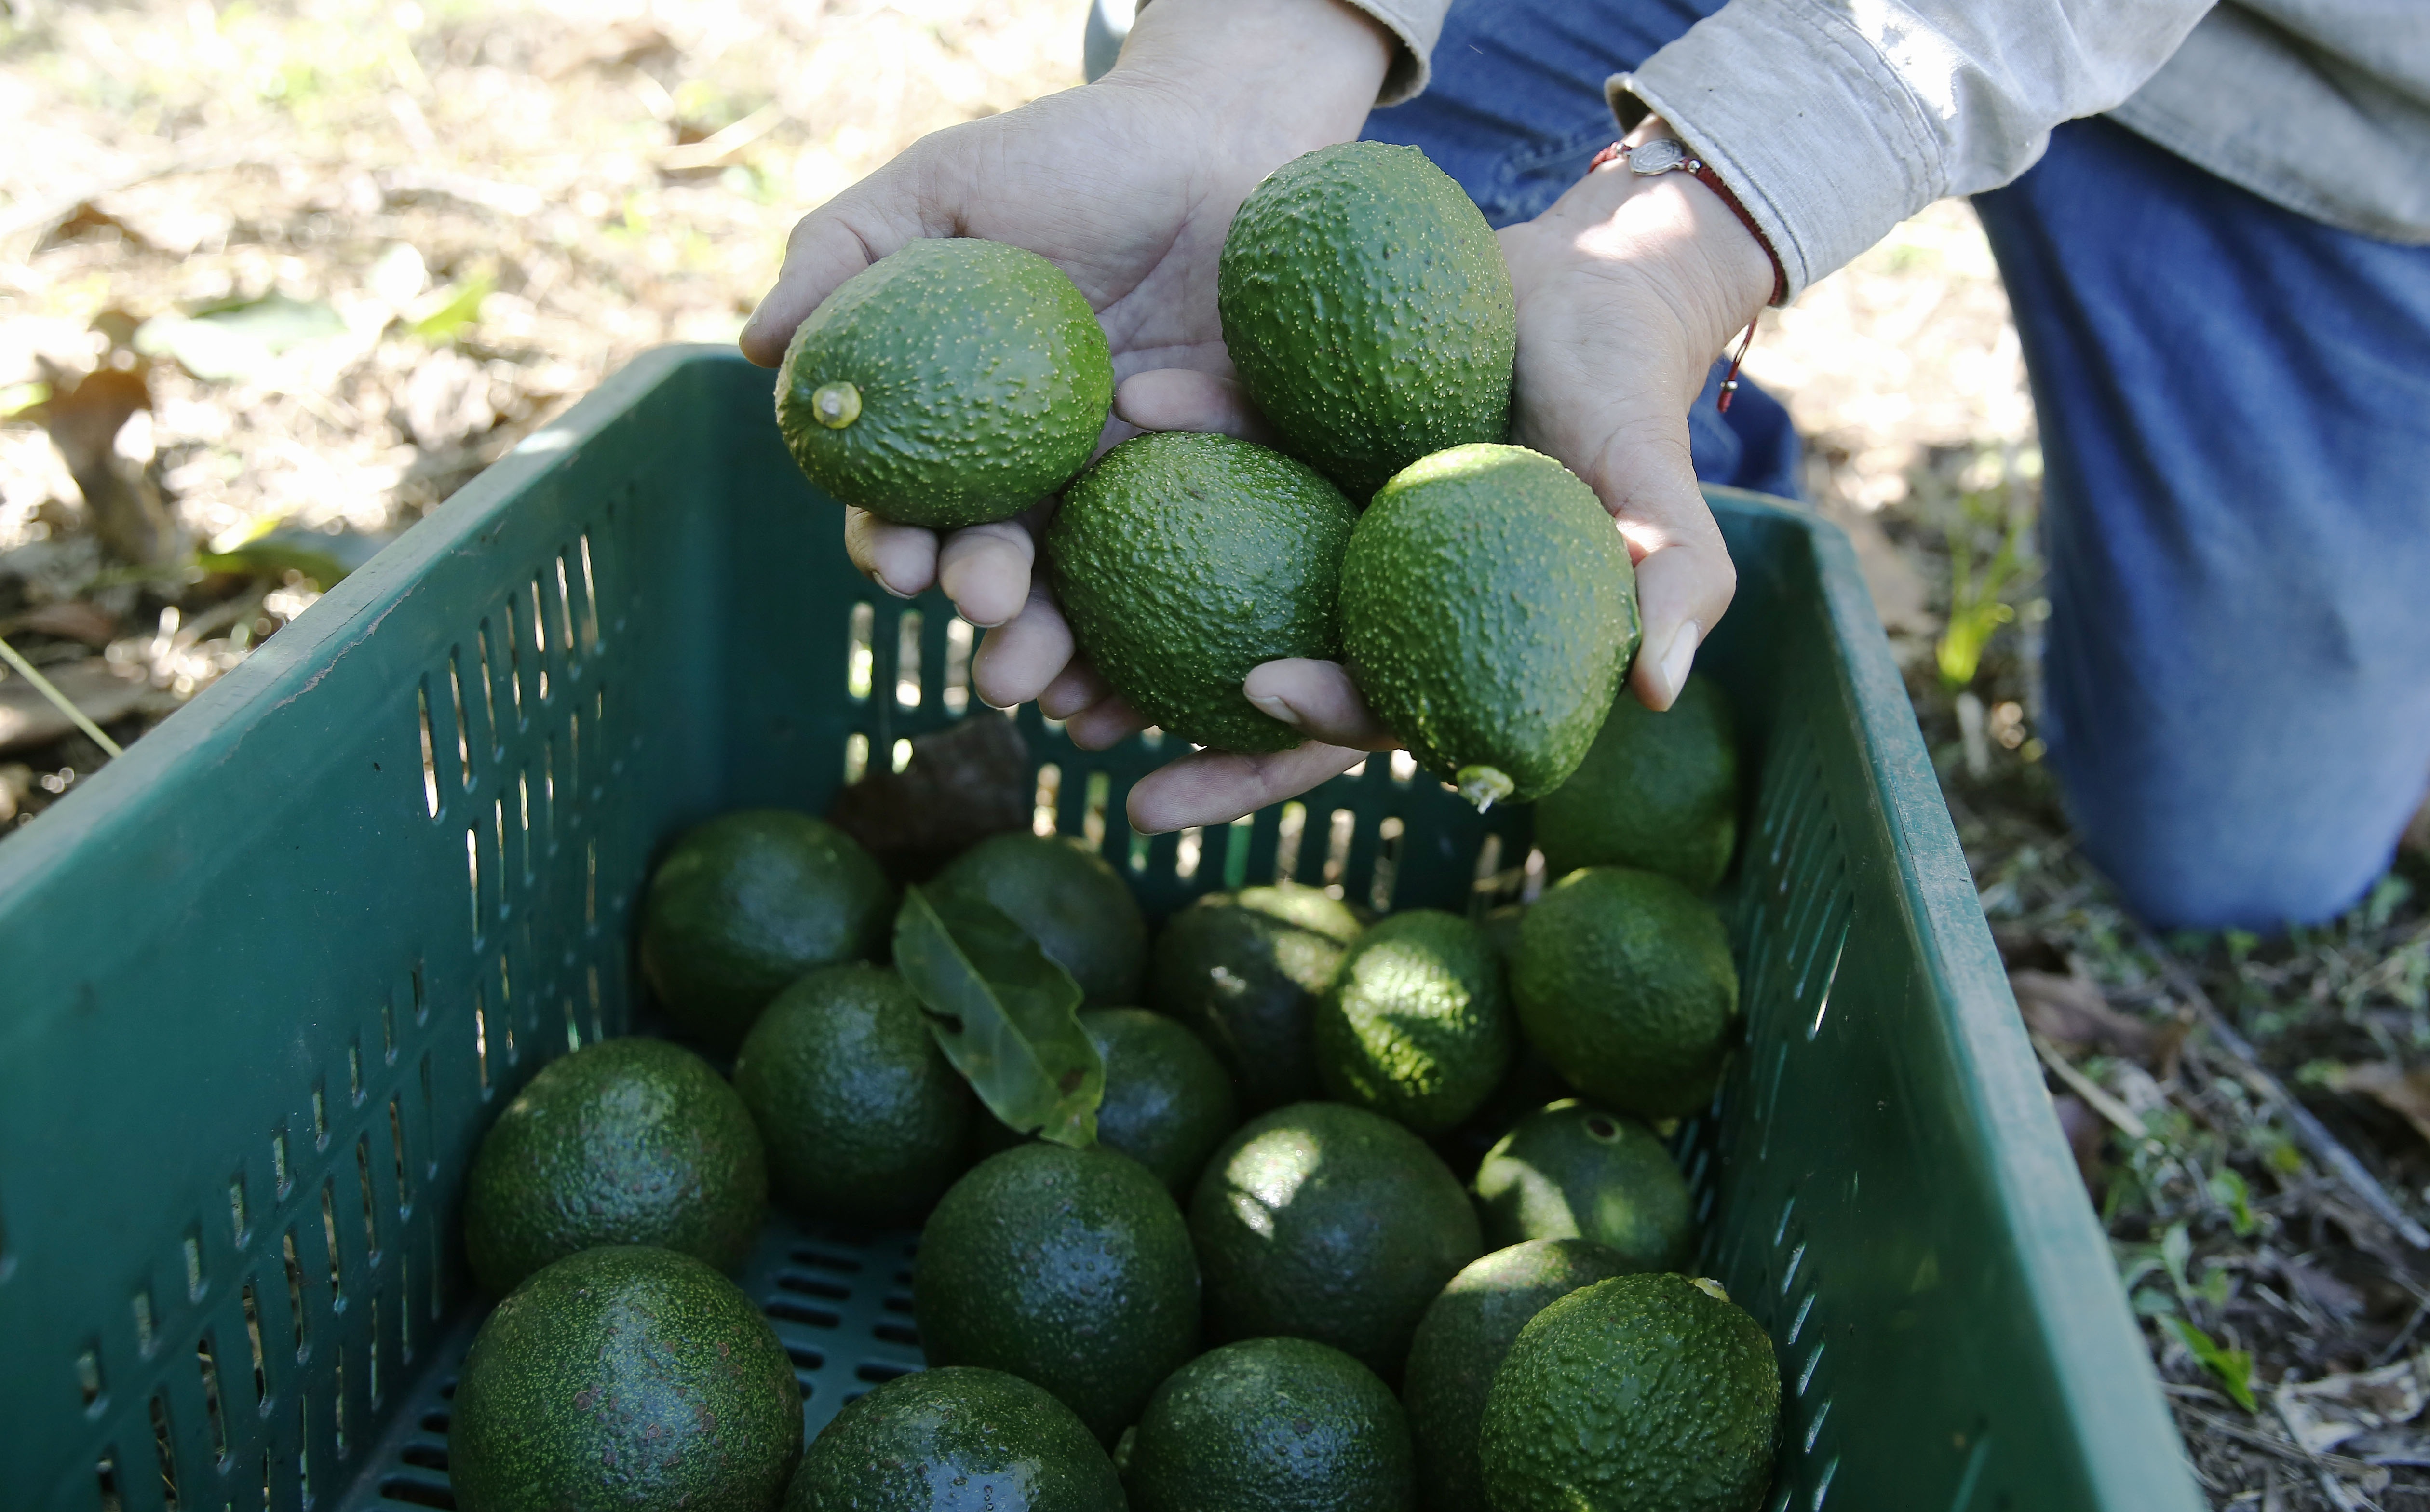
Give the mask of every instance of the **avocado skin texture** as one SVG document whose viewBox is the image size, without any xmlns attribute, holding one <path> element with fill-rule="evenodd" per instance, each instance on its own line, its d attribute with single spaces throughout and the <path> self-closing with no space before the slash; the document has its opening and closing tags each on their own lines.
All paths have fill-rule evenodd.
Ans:
<svg viewBox="0 0 2430 1512">
<path fill-rule="evenodd" d="M 1532 1112 L 1514 1125 L 1482 1160 L 1473 1184 L 1489 1245 L 1514 1245 L 1525 1240 L 1580 1238 L 1599 1243 L 1627 1261 L 1631 1271 L 1683 1271 L 1692 1258 L 1694 1229 L 1689 1188 L 1666 1146 L 1637 1119 L 1606 1112 L 1578 1099 L 1561 1099 Z"/>
<path fill-rule="evenodd" d="M 1361 927 L 1354 912 L 1318 889 L 1288 883 L 1206 896 L 1169 918 L 1156 942 L 1149 1005 L 1193 1029 L 1215 1052 L 1234 1079 L 1243 1111 L 1259 1111 L 1320 1096 L 1313 1037 L 1315 1005 Z"/>
<path fill-rule="evenodd" d="M 1500 440 L 1507 431 L 1516 341 L 1513 288 L 1494 233 L 1456 184 L 1414 147 L 1355 141 L 1317 149 L 1280 167 L 1249 194 L 1234 217 L 1218 263 L 1218 309 L 1227 349 L 1240 380 L 1290 451 L 1333 479 L 1355 501 L 1366 501 L 1390 475 L 1427 454 L 1470 442 Z"/>
<path fill-rule="evenodd" d="M 1780 1404 L 1780 1379 L 1772 1342 L 1751 1316 L 1681 1275 L 1650 1272 L 1600 1282 L 1552 1303 L 1524 1326 L 1492 1381 L 1479 1434 L 1480 1464 L 1497 1512 L 1631 1512 L 1653 1506 L 1671 1512 L 1755 1512 L 1773 1477 Z"/>
<path fill-rule="evenodd" d="M 930 1207 L 963 1168 L 964 1140 L 975 1099 L 926 1028 L 915 993 L 892 969 L 856 963 L 811 972 L 777 996 L 757 1022 L 734 1062 L 734 1086 L 766 1139 L 773 1185 L 779 1202 L 803 1216 L 885 1224 L 914 1221 Z"/>
<path fill-rule="evenodd" d="M 533 1274 L 484 1321 L 463 1363 L 452 1405 L 447 1471 L 461 1512 L 563 1512 L 564 1508 L 764 1512 L 776 1502 L 802 1449 L 802 1403 L 791 1365 L 768 1321 L 734 1283 L 692 1257 L 647 1246 L 606 1246 L 581 1251 Z"/>
<path fill-rule="evenodd" d="M 1106 1068 L 1104 1097 L 1097 1113 L 1097 1141 L 1102 1147 L 1128 1156 L 1149 1169 L 1178 1198 L 1185 1198 L 1210 1153 L 1240 1122 L 1231 1081 L 1215 1056 L 1192 1032 L 1173 1019 L 1138 1007 L 1085 1010 L 1076 1016 Z M 989 1155 L 1022 1143 L 1024 1138 L 983 1109 L 973 1124 L 977 1146 Z"/>
<path fill-rule="evenodd" d="M 1473 445 L 1434 455 L 1396 474 L 1359 519 L 1342 564 L 1341 608 L 1346 666 L 1375 714 L 1404 739 L 1421 768 L 1458 787 L 1465 768 L 1491 767 L 1513 785 L 1501 801 L 1527 802 L 1561 785 L 1579 765 L 1606 719 L 1640 639 L 1633 573 L 1626 546 L 1591 490 L 1551 458 L 1514 445 Z"/>
<path fill-rule="evenodd" d="M 643 972 L 675 1028 L 717 1051 L 731 1053 L 770 999 L 806 971 L 838 962 L 876 957 L 886 952 L 895 906 L 894 889 L 874 859 L 854 839 L 822 819 L 789 810 L 762 809 L 728 812 L 679 836 L 651 878 L 642 905 L 639 955 Z"/>
<path fill-rule="evenodd" d="M 1184 1221 L 1170 1193 L 1143 1165 L 1110 1151 L 1030 1142 L 988 1158 L 947 1192 L 924 1229 L 914 1280 L 914 1300 L 924 1351 L 931 1365 L 975 1365 L 1017 1374 L 1055 1393 L 1107 1446 L 1136 1419 L 1157 1384 L 1196 1351 L 1200 1328 L 1200 1274 Z"/>
<path fill-rule="evenodd" d="M 915 241 L 845 281 L 797 328 L 780 368 L 775 393 L 779 430 L 803 473 L 828 495 L 891 522 L 943 530 L 1008 518 L 1062 486 L 1087 464 L 1110 412 L 1114 383 L 1108 343 L 1087 300 L 1057 266 L 1034 253 L 996 242 L 961 238 Z M 839 429 L 820 422 L 812 399 L 823 386 L 848 382 L 858 391 L 859 414 Z"/>
<path fill-rule="evenodd" d="M 1276 752 L 1303 743 L 1306 735 L 1253 706 L 1240 690 L 1244 677 L 1260 662 L 1284 657 L 1335 659 L 1340 656 L 1339 572 L 1356 511 L 1331 483 L 1303 463 L 1248 441 L 1220 435 L 1179 433 L 1143 435 L 1118 445 L 1067 489 L 1045 539 L 1060 605 L 1080 649 L 1123 697 L 1165 732 L 1199 745 L 1243 752 Z"/>
<path fill-rule="evenodd" d="M 482 1140 L 467 1175 L 464 1218 L 467 1256 L 475 1278 L 489 1294 L 502 1297 L 541 1267 L 601 1244 L 646 1244 L 680 1251 L 726 1272 L 738 1270 L 748 1256 L 764 1215 L 769 1181 L 761 1138 L 737 1092 L 698 1055 L 664 1040 L 634 1038 L 600 1041 L 544 1066 L 505 1107 Z"/>
<path fill-rule="evenodd" d="M 1637 1270 L 1624 1258 L 1587 1239 L 1534 1239 L 1492 1251 L 1459 1272 L 1428 1307 L 1413 1339 L 1403 1390 L 1416 1450 L 1422 1512 L 1491 1512 L 1478 1462 L 1478 1432 L 1492 1377 L 1523 1328 L 1543 1307 L 1574 1290 Z"/>
<path fill-rule="evenodd" d="M 1314 1339 L 1349 1353 L 1388 1383 L 1397 1381 L 1417 1321 L 1442 1286 L 1483 1249 L 1475 1213 L 1455 1176 L 1415 1134 L 1379 1115 L 1340 1104 L 1304 1103 L 1274 1110 L 1243 1125 L 1211 1158 L 1190 1205 L 1190 1230 L 1206 1273 L 1210 1332 L 1226 1340 L 1279 1335 Z"/>
<path fill-rule="evenodd" d="M 1373 925 L 1351 946 L 1316 1011 L 1315 1033 L 1320 1076 L 1332 1098 L 1385 1115 L 1429 1138 L 1459 1126 L 1491 1093 L 1508 1070 L 1517 1036 L 1504 990 L 1503 968 L 1483 928 L 1441 910 L 1417 909 L 1392 915 Z"/>
<path fill-rule="evenodd" d="M 897 1377 L 844 1406 L 804 1454 L 786 1493 L 781 1512 L 1125 1512 L 1122 1486 L 1105 1452 L 1070 1409 L 1036 1385 L 998 1371 L 950 1366 Z"/>
<path fill-rule="evenodd" d="M 983 898 L 1018 923 L 1049 957 L 1071 972 L 1082 989 L 1087 1006 L 1117 1005 L 1138 1001 L 1147 951 L 1147 927 L 1135 899 L 1118 873 L 1101 856 L 1071 839 L 1016 833 L 993 836 L 962 853 L 940 872 L 928 888 L 932 893 L 958 891 Z"/>
<path fill-rule="evenodd" d="M 1624 688 L 1580 767 L 1564 784 L 1538 800 L 1536 830 L 1551 876 L 1587 866 L 1616 865 L 1664 872 L 1697 893 L 1710 892 L 1725 873 L 1736 847 L 1739 796 L 1735 723 L 1726 695 L 1716 682 L 1699 673 L 1691 676 L 1668 712 L 1650 712 Z"/>
<path fill-rule="evenodd" d="M 1520 949 L 1509 977 L 1523 1032 L 1574 1088 L 1607 1106 L 1650 1120 L 1686 1116 L 1704 1107 L 1712 1096 L 1736 1030 L 1739 983 L 1723 925 L 1711 906 L 1671 878 L 1654 872 L 1601 867 L 1573 872 L 1544 893 L 1523 922 Z"/>
<path fill-rule="evenodd" d="M 1374 1373 L 1340 1350 L 1301 1338 L 1263 1338 L 1224 1345 L 1192 1360 L 1157 1387 L 1131 1444 L 1124 1475 L 1133 1512 L 1405 1512 L 1411 1506 L 1413 1464 L 1409 1429 L 1401 1405 Z"/>
</svg>

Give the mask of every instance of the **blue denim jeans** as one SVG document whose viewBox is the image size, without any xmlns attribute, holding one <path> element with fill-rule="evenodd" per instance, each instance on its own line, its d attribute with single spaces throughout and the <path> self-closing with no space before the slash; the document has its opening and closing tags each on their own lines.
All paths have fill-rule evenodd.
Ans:
<svg viewBox="0 0 2430 1512">
<path fill-rule="evenodd" d="M 2041 162 L 2008 188 L 1976 198 L 2020 326 L 2045 453 L 2043 527 L 2051 610 L 2043 733 L 2084 847 L 2139 915 L 2159 926 L 2270 928 L 2338 914 L 2382 872 L 2430 777 L 2430 248 L 2401 247 L 2334 229 L 2263 202 L 2103 119 L 2061 126 Z M 1458 0 L 1450 13 L 1425 96 L 1370 117 L 1369 138 L 1419 144 L 1500 224 L 1540 213 L 1614 134 L 1600 86 L 1681 32 L 1720 0 Z M 1710 389 L 1691 418 L 1700 476 L 1793 494 L 1795 440 L 1769 397 L 1712 415 Z"/>
</svg>

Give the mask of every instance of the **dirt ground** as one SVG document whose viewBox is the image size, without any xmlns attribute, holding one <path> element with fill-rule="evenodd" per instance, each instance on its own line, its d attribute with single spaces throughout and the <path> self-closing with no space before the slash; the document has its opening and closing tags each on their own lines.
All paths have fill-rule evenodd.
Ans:
<svg viewBox="0 0 2430 1512">
<path fill-rule="evenodd" d="M 635 353 L 662 341 L 729 341 L 775 268 L 791 220 L 929 130 L 1078 83 L 1082 0 L 559 0 L 514 5 L 467 0 L 0 0 L 0 637 L 68 693 L 110 743 L 131 742 L 301 612 L 331 583 Z M 1749 372 L 1787 400 L 1810 443 L 1809 492 L 1856 540 L 2062 1116 L 2213 1504 L 2258 1509 L 2394 1507 L 2430 1501 L 2429 1263 L 2402 1229 L 2430 1218 L 2430 872 L 2413 853 L 2348 920 L 2284 939 L 2143 937 L 2072 850 L 2035 732 L 2036 646 L 2046 611 L 2032 546 L 2040 464 L 2016 335 L 1979 229 L 1964 206 L 1935 206 L 1788 310 L 1767 315 Z M 108 759 L 13 671 L 0 673 L 0 839 Z"/>
</svg>

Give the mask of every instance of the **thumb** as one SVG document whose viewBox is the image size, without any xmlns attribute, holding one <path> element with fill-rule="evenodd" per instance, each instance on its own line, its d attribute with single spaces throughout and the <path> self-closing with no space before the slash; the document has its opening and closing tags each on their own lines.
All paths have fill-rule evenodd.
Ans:
<svg viewBox="0 0 2430 1512">
<path fill-rule="evenodd" d="M 1589 480 L 1610 509 L 1636 562 L 1636 589 L 1643 636 L 1629 679 L 1634 691 L 1648 709 L 1669 709 L 1684 686 L 1703 640 L 1729 606 L 1735 592 L 1736 573 L 1728 551 L 1694 476 L 1684 414 L 1674 419 L 1667 414 L 1650 418 L 1635 436 L 1616 437 Z"/>
<path fill-rule="evenodd" d="M 797 326 L 847 279 L 922 236 L 942 234 L 924 226 L 916 186 L 917 170 L 907 153 L 804 217 L 790 234 L 784 262 L 775 281 L 745 324 L 738 341 L 746 358 L 767 368 L 779 364 Z"/>
</svg>

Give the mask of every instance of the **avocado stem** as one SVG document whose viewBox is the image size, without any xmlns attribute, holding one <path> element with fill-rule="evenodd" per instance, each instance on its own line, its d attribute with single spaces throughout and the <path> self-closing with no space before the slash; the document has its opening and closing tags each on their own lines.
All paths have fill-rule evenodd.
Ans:
<svg viewBox="0 0 2430 1512">
<path fill-rule="evenodd" d="M 827 428 L 840 429 L 850 425 L 861 412 L 861 398 L 856 386 L 848 382 L 837 382 L 819 387 L 811 395 L 811 410 L 818 422 Z"/>
<path fill-rule="evenodd" d="M 1478 764 L 1459 768 L 1456 774 L 1456 786 L 1461 796 L 1475 806 L 1480 814 L 1489 811 L 1493 803 L 1507 798 L 1515 789 L 1515 782 L 1506 774 L 1492 766 Z"/>
</svg>

